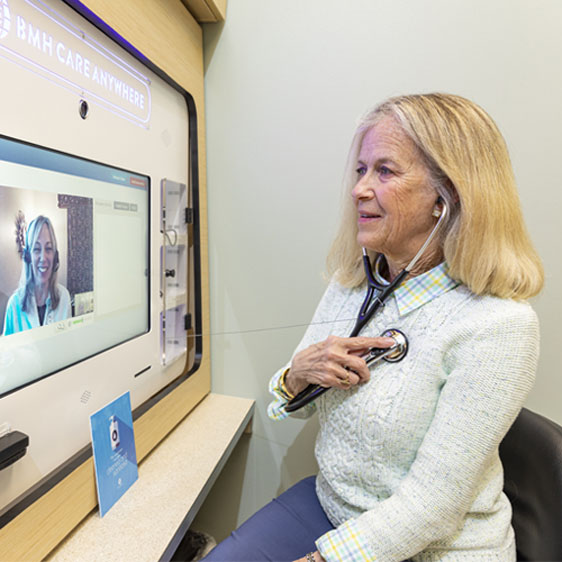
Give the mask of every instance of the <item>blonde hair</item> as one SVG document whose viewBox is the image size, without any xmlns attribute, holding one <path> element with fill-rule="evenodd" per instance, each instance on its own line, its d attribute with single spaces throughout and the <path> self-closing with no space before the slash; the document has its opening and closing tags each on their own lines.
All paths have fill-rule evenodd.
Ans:
<svg viewBox="0 0 562 562">
<path fill-rule="evenodd" d="M 53 269 L 48 284 L 49 293 L 51 300 L 51 307 L 53 310 L 57 308 L 60 301 L 60 295 L 57 285 L 57 271 L 58 267 L 55 267 L 55 259 L 58 263 L 58 248 L 54 228 L 49 218 L 39 215 L 28 226 L 26 234 L 26 242 L 24 253 L 23 265 L 19 290 L 23 312 L 29 312 L 30 306 L 35 288 L 35 279 L 33 271 L 32 258 L 32 254 L 33 248 L 39 236 L 43 226 L 46 225 L 52 242 L 55 257 L 53 261 Z"/>
<path fill-rule="evenodd" d="M 376 107 L 361 120 L 353 139 L 345 172 L 343 213 L 338 233 L 328 256 L 328 272 L 335 275 L 339 282 L 348 287 L 360 286 L 365 280 L 361 260 L 361 249 L 357 243 L 357 222 L 356 213 L 350 193 L 357 180 L 355 170 L 362 141 L 367 131 L 386 117 L 393 117 L 418 148 L 430 174 L 432 186 L 448 205 L 449 215 L 440 232 L 441 247 L 451 276 L 465 284 L 477 295 L 489 294 L 504 298 L 524 299 L 535 295 L 542 289 L 544 278 L 542 265 L 525 228 L 514 176 L 506 144 L 497 126 L 488 114 L 476 104 L 462 97 L 448 94 L 435 93 L 391 98 Z"/>
</svg>

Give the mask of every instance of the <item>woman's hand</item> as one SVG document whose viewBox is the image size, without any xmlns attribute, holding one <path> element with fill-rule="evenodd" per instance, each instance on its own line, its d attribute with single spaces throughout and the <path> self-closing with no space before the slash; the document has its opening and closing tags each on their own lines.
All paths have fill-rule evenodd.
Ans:
<svg viewBox="0 0 562 562">
<path fill-rule="evenodd" d="M 285 378 L 285 383 L 289 391 L 296 395 L 310 384 L 315 384 L 325 387 L 332 387 L 347 389 L 360 383 L 368 381 L 371 376 L 365 360 L 360 357 L 371 348 L 376 347 L 387 348 L 396 343 L 392 338 L 384 337 L 369 338 L 365 337 L 343 338 L 330 335 L 325 341 L 313 345 L 296 354 L 292 362 L 290 369 Z"/>
</svg>

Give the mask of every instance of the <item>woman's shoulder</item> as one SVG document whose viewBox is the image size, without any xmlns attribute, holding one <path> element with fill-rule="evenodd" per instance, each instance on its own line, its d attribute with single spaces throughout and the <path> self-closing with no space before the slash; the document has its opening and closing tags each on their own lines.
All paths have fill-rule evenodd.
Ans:
<svg viewBox="0 0 562 562">
<path fill-rule="evenodd" d="M 20 296 L 20 290 L 16 289 L 10 296 L 7 301 L 6 308 L 10 308 L 13 307 L 18 306 L 21 301 Z"/>
<path fill-rule="evenodd" d="M 502 298 L 491 295 L 477 295 L 472 292 L 464 285 L 460 285 L 450 292 L 447 305 L 450 313 L 449 318 L 457 328 L 466 328 L 472 330 L 477 328 L 482 329 L 488 326 L 509 326 L 515 329 L 534 331 L 538 330 L 538 316 L 528 301 Z"/>
<path fill-rule="evenodd" d="M 326 286 L 322 295 L 321 302 L 324 301 L 333 302 L 334 299 L 346 298 L 357 289 L 349 288 L 343 285 L 338 281 L 337 276 L 332 276 L 328 281 Z"/>
<path fill-rule="evenodd" d="M 525 300 L 516 300 L 508 298 L 503 298 L 491 295 L 477 295 L 473 293 L 466 287 L 462 285 L 462 291 L 467 294 L 470 305 L 475 314 L 488 314 L 496 318 L 510 317 L 525 318 L 529 319 L 536 318 L 536 314 L 529 302 Z"/>
<path fill-rule="evenodd" d="M 349 307 L 355 309 L 351 301 L 350 296 L 354 294 L 354 289 L 347 288 L 338 282 L 336 278 L 332 277 L 324 291 L 323 295 L 318 303 L 311 323 L 316 324 L 331 322 L 336 318 L 338 314 L 348 310 Z"/>
</svg>

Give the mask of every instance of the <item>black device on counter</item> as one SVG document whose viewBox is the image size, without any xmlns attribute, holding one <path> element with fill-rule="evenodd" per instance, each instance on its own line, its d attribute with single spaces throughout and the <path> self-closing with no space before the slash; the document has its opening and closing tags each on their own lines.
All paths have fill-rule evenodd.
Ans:
<svg viewBox="0 0 562 562">
<path fill-rule="evenodd" d="M 25 455 L 29 444 L 29 436 L 19 431 L 11 431 L 0 438 L 0 470 L 1 470 L 9 466 L 21 458 Z"/>
</svg>

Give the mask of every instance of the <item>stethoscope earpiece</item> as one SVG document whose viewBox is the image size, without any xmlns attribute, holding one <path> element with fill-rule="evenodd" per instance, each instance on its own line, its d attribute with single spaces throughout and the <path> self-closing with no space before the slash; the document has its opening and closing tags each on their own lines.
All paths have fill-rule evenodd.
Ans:
<svg viewBox="0 0 562 562">
<path fill-rule="evenodd" d="M 443 213 L 443 207 L 445 212 L 447 212 L 446 204 L 444 200 L 440 195 L 437 199 L 435 206 L 432 212 L 432 216 L 436 218 L 440 218 Z M 438 207 L 441 205 L 442 208 Z"/>
</svg>

